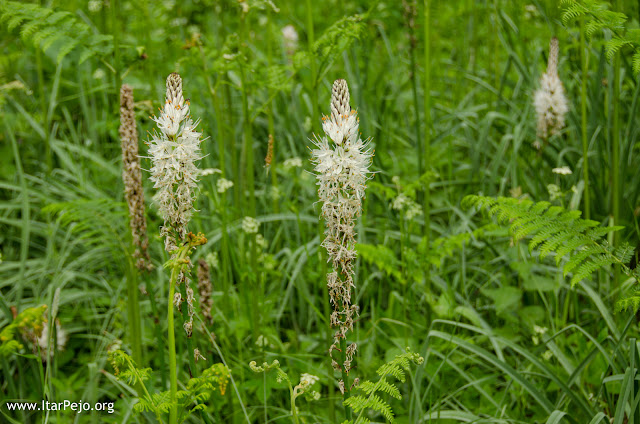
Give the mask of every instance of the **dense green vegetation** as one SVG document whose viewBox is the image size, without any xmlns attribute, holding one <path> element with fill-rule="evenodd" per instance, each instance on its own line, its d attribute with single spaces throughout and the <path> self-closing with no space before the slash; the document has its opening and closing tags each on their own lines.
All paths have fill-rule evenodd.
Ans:
<svg viewBox="0 0 640 424">
<path fill-rule="evenodd" d="M 134 423 L 157 422 L 218 423 L 366 423 L 640 423 L 640 348 L 636 315 L 640 302 L 636 250 L 640 238 L 639 107 L 640 35 L 638 2 L 618 0 L 498 0 L 416 1 L 172 0 L 0 1 L 0 423 Z M 352 303 L 360 308 L 350 332 L 334 348 L 333 308 L 326 277 L 339 262 L 327 254 L 313 149 L 331 112 L 332 86 L 336 79 L 346 79 L 362 138 L 375 150 L 356 232 Z M 155 120 L 165 106 L 165 80 L 173 72 L 180 73 L 185 101 L 202 135 L 197 198 L 186 236 L 172 223 L 178 247 L 168 254 L 161 226 L 167 222 L 154 199 L 152 147 L 159 133 Z M 123 83 L 132 87 L 146 209 L 149 267 L 141 270 L 132 236 L 122 168 L 120 90 Z M 537 111 L 545 99 L 538 92 L 562 83 L 567 110 L 542 130 Z M 65 402 L 84 402 L 94 410 L 10 411 L 11 402 Z M 348 374 L 342 366 L 354 342 L 358 346 Z M 552 36 L 558 39 L 557 75 L 550 47 Z M 184 302 L 172 308 L 173 290 Z M 96 410 L 96 404 L 111 405 L 111 412 Z"/>
</svg>

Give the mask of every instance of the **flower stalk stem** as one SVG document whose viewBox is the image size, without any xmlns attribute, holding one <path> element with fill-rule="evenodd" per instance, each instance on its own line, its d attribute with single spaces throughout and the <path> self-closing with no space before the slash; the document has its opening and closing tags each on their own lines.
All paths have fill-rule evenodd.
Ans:
<svg viewBox="0 0 640 424">
<path fill-rule="evenodd" d="M 344 382 L 343 403 L 347 401 L 350 396 L 349 391 L 348 371 L 344 367 L 344 365 L 341 366 L 342 372 L 342 381 Z M 345 338 L 340 339 L 341 362 L 343 365 L 346 360 L 346 342 Z M 348 421 L 352 419 L 352 409 L 345 404 L 345 417 Z"/>
<path fill-rule="evenodd" d="M 590 218 L 590 196 L 589 171 L 587 127 L 587 84 L 588 52 L 586 47 L 584 21 L 581 19 L 580 26 L 580 41 L 581 63 L 582 68 L 581 89 L 581 133 L 583 153 L 583 169 L 584 191 L 584 209 L 585 217 L 588 221 Z"/>
<path fill-rule="evenodd" d="M 169 290 L 167 318 L 168 322 L 168 338 L 169 360 L 170 386 L 170 395 L 171 407 L 169 424 L 177 424 L 177 373 L 176 350 L 175 336 L 174 315 L 174 299 L 177 279 L 180 271 L 180 262 L 185 259 L 189 247 L 182 247 L 175 260 L 172 267 Z"/>
</svg>

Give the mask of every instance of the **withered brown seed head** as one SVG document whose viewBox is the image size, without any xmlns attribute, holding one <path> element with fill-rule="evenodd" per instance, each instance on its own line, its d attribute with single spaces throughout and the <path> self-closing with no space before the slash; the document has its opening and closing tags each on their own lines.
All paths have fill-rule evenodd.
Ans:
<svg viewBox="0 0 640 424">
<path fill-rule="evenodd" d="M 121 142 L 123 169 L 123 180 L 125 188 L 125 197 L 128 205 L 133 245 L 135 246 L 134 258 L 136 259 L 136 267 L 142 270 L 151 270 L 152 266 L 148 252 L 148 242 L 146 226 L 145 205 L 140 162 L 138 151 L 138 135 L 135 118 L 133 98 L 133 90 L 128 84 L 122 84 L 120 94 L 120 126 L 119 131 Z"/>
</svg>

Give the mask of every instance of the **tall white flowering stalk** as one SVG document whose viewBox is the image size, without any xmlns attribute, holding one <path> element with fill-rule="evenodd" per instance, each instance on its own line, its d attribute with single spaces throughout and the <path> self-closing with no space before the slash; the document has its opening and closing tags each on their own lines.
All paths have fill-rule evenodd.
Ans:
<svg viewBox="0 0 640 424">
<path fill-rule="evenodd" d="M 557 69 L 559 49 L 558 41 L 555 37 L 550 40 L 550 47 L 547 70 L 542 76 L 540 80 L 540 86 L 534 96 L 534 104 L 537 115 L 537 136 L 545 140 L 560 131 L 565 125 L 565 116 L 568 111 L 568 103 L 564 92 L 564 88 L 562 82 L 559 77 Z"/>
<path fill-rule="evenodd" d="M 187 233 L 187 226 L 193 214 L 193 205 L 197 192 L 197 178 L 200 173 L 195 163 L 202 158 L 200 147 L 202 134 L 195 131 L 199 121 L 193 121 L 189 113 L 189 102 L 184 99 L 182 88 L 182 79 L 177 73 L 173 73 L 168 76 L 166 83 L 166 101 L 159 117 L 153 117 L 160 131 L 155 133 L 149 144 L 149 151 L 153 164 L 151 171 L 151 178 L 157 191 L 154 200 L 164 221 L 161 234 L 165 237 L 165 248 L 169 253 L 177 249 L 176 236 L 183 241 Z"/>
<path fill-rule="evenodd" d="M 154 133 L 153 138 L 148 142 L 150 155 L 153 165 L 150 171 L 157 192 L 154 198 L 164 222 L 161 232 L 165 239 L 165 249 L 172 255 L 169 264 L 171 272 L 168 301 L 168 332 L 170 383 L 170 424 L 177 424 L 177 381 L 174 318 L 174 305 L 179 306 L 183 299 L 180 293 L 176 293 L 176 286 L 184 282 L 187 305 L 184 327 L 188 337 L 187 344 L 191 349 L 190 337 L 192 333 L 195 297 L 193 291 L 189 286 L 189 276 L 191 265 L 189 256 L 193 248 L 207 242 L 202 234 L 194 235 L 188 232 L 187 226 L 192 216 L 198 187 L 197 178 L 200 173 L 195 163 L 201 159 L 201 133 L 195 131 L 199 121 L 193 121 L 189 114 L 189 101 L 184 99 L 182 88 L 182 78 L 175 72 L 168 76 L 166 83 L 166 101 L 159 117 L 153 117 L 160 131 Z"/>
<path fill-rule="evenodd" d="M 322 216 L 326 222 L 325 238 L 321 245 L 327 250 L 333 270 L 327 276 L 327 284 L 333 309 L 331 316 L 331 325 L 337 328 L 330 351 L 334 369 L 342 371 L 342 379 L 339 383 L 341 391 L 348 390 L 346 379 L 351 368 L 356 347 L 355 343 L 346 346 L 346 332 L 352 330 L 354 319 L 358 314 L 359 308 L 351 303 L 351 295 L 354 284 L 354 266 L 357 254 L 355 247 L 356 242 L 355 223 L 362 210 L 362 200 L 365 196 L 366 182 L 370 177 L 371 172 L 369 168 L 373 154 L 369 146 L 369 140 L 362 140 L 359 131 L 359 122 L 356 111 L 350 108 L 348 87 L 345 80 L 339 79 L 333 84 L 330 108 L 331 115 L 323 117 L 323 128 L 325 136 L 315 138 L 314 143 L 316 148 L 312 152 L 312 160 L 317 177 L 318 193 L 322 206 Z M 342 352 L 342 365 L 335 361 L 332 354 L 335 349 Z"/>
</svg>

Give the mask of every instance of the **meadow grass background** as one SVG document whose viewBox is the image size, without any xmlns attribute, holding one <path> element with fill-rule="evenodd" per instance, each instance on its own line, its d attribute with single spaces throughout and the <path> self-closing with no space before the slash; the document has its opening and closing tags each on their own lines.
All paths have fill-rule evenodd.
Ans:
<svg viewBox="0 0 640 424">
<path fill-rule="evenodd" d="M 446 2 L 376 1 L 273 1 L 195 1 L 80 1 L 0 2 L 0 199 L 0 329 L 9 325 L 17 312 L 44 304 L 49 321 L 57 318 L 69 337 L 64 349 L 45 362 L 20 330 L 15 337 L 23 347 L 0 356 L 0 423 L 99 423 L 156 422 L 153 413 L 133 414 L 138 388 L 117 378 L 106 354 L 113 344 L 132 351 L 127 286 L 130 237 L 121 174 L 119 87 L 122 81 L 133 86 L 143 169 L 150 169 L 144 142 L 155 125 L 150 118 L 164 102 L 164 79 L 174 70 L 182 75 L 185 95 L 205 137 L 201 167 L 219 170 L 200 178 L 200 192 L 190 230 L 204 233 L 209 242 L 195 251 L 193 261 L 204 259 L 210 266 L 213 285 L 213 324 L 198 320 L 190 343 L 207 359 L 196 364 L 199 372 L 224 359 L 234 379 L 223 396 L 218 390 L 188 422 L 290 422 L 289 392 L 272 374 L 253 374 L 247 363 L 278 360 L 295 383 L 302 372 L 319 376 L 319 401 L 297 400 L 302 423 L 342 423 L 344 412 L 327 351 L 331 343 L 325 252 L 319 247 L 323 230 L 309 150 L 311 135 L 321 133 L 321 114 L 328 114 L 332 81 L 346 78 L 363 137 L 372 137 L 375 155 L 363 213 L 359 220 L 355 300 L 362 310 L 350 339 L 359 345 L 354 375 L 373 380 L 376 368 L 409 347 L 426 359 L 399 385 L 403 400 L 388 399 L 399 423 L 639 423 L 637 323 L 633 311 L 615 312 L 615 304 L 635 283 L 606 267 L 572 288 L 553 259 L 542 259 L 476 210 L 460 206 L 468 193 L 547 200 L 607 225 L 624 225 L 610 243 L 638 243 L 638 80 L 624 47 L 608 61 L 602 44 L 612 35 L 606 29 L 585 40 L 586 73 L 582 73 L 580 20 L 561 22 L 562 6 L 555 1 L 459 0 Z M 166 351 L 155 336 L 165 337 L 168 275 L 161 265 L 169 259 L 158 234 L 161 221 L 151 201 L 153 189 L 143 170 L 153 271 L 138 281 L 145 286 L 137 307 L 141 317 L 142 366 L 154 369 L 146 385 L 153 393 L 167 390 Z M 550 37 L 560 40 L 559 72 L 570 104 L 566 128 L 537 151 L 533 94 L 546 67 Z M 9 413 L 6 400 L 53 400 L 116 401 L 115 413 Z M 180 322 L 176 327 L 179 382 L 186 385 L 191 353 Z M 610 8 L 630 17 L 621 32 L 638 28 L 638 2 L 617 0 Z M 259 237 L 242 231 L 244 217 L 253 217 L 259 222 Z M 586 206 L 583 133 L 586 139 L 590 202 Z M 300 40 L 288 45 L 281 29 L 292 24 Z M 269 171 L 263 166 L 271 134 L 275 151 Z M 221 177 L 235 183 L 226 193 L 216 190 Z M 573 171 L 569 176 L 551 172 L 565 165 Z M 386 422 L 380 415 L 370 414 L 372 422 Z M 580 115 L 584 95 L 586 120 Z"/>
</svg>

